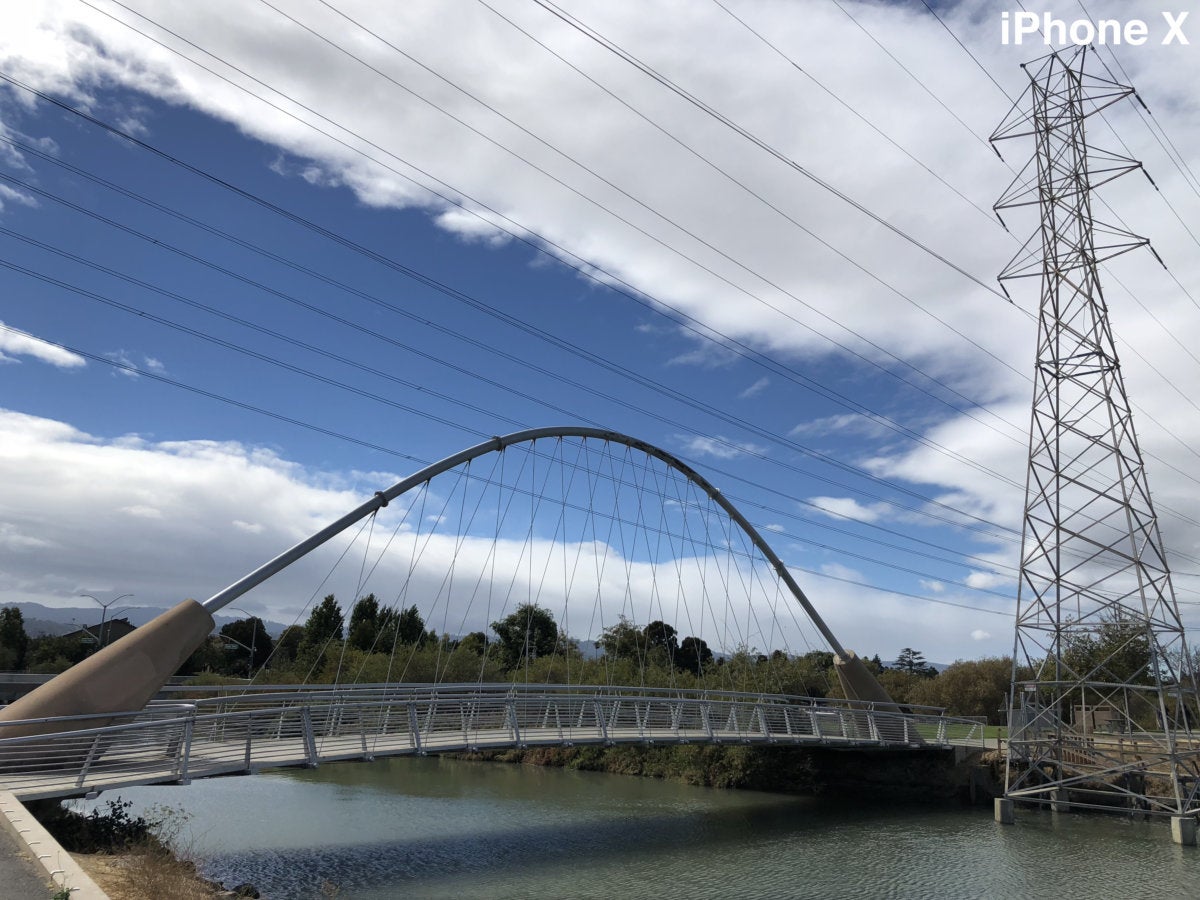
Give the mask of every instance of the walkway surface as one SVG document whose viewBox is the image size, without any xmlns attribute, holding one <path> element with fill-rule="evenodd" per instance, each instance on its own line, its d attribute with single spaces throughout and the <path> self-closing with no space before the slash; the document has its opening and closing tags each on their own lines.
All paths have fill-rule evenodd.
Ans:
<svg viewBox="0 0 1200 900">
<path fill-rule="evenodd" d="M 51 897 L 56 889 L 49 880 L 44 870 L 31 858 L 29 851 L 10 829 L 0 824 L 0 897 L 16 900 L 44 900 Z"/>
</svg>

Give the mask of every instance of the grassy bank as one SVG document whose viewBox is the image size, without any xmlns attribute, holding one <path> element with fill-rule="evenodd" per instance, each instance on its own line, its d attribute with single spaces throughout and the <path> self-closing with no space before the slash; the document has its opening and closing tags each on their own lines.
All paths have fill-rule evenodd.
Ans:
<svg viewBox="0 0 1200 900">
<path fill-rule="evenodd" d="M 248 885 L 229 891 L 222 885 L 204 878 L 198 871 L 180 838 L 188 816 L 178 810 L 162 807 L 150 811 L 144 816 L 130 816 L 131 803 L 119 799 L 109 800 L 105 809 L 97 809 L 86 815 L 64 806 L 57 800 L 36 801 L 25 804 L 30 811 L 112 900 L 208 900 L 220 897 L 259 897 L 258 892 Z"/>
<path fill-rule="evenodd" d="M 975 759 L 956 763 L 954 751 L 918 750 L 863 750 L 853 751 L 771 746 L 689 744 L 666 746 L 620 745 L 616 746 L 540 747 L 447 755 L 462 759 L 545 766 L 674 780 L 699 786 L 906 802 L 948 802 L 968 799 Z"/>
</svg>

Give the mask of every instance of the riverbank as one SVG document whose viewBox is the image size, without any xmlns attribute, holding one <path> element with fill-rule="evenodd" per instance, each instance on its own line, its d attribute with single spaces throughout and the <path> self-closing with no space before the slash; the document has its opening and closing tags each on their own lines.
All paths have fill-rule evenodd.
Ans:
<svg viewBox="0 0 1200 900">
<path fill-rule="evenodd" d="M 106 811 L 94 810 L 86 815 L 65 807 L 57 800 L 35 801 L 27 804 L 28 809 L 80 867 L 111 900 L 213 900 L 217 898 L 258 898 L 260 894 L 248 883 L 232 889 L 202 876 L 177 841 L 187 817 L 177 810 L 163 807 L 149 815 L 129 815 L 130 803 L 117 799 L 108 802 Z"/>
<path fill-rule="evenodd" d="M 694 744 L 663 746 L 626 745 L 610 746 L 544 747 L 448 754 L 449 758 L 562 768 L 672 780 L 703 787 L 762 791 L 809 796 L 840 796 L 896 802 L 933 803 L 959 802 L 987 804 L 1002 790 L 994 752 L 919 749 L 909 750 L 841 750 L 753 745 L 716 745 Z"/>
</svg>

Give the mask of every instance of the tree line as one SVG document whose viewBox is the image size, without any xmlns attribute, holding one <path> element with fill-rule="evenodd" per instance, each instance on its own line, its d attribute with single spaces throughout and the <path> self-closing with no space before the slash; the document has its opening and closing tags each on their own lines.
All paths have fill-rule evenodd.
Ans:
<svg viewBox="0 0 1200 900">
<path fill-rule="evenodd" d="M 362 683 L 526 680 L 531 683 L 625 684 L 668 688 L 737 690 L 835 698 L 841 695 L 832 652 L 816 650 L 796 655 L 777 650 L 767 654 L 745 647 L 717 656 L 702 638 L 680 635 L 675 626 L 661 620 L 639 627 L 623 617 L 603 631 L 589 656 L 558 626 L 551 612 L 534 604 L 524 604 L 483 630 L 455 638 L 428 628 L 416 605 L 395 610 L 368 593 L 353 604 L 348 621 L 338 600 L 331 593 L 313 608 L 304 624 L 291 626 L 273 639 L 260 618 L 250 617 L 222 625 L 183 665 L 178 674 L 214 678 L 247 677 L 266 668 L 269 680 L 279 683 L 348 681 Z M 917 649 L 904 648 L 893 662 L 885 663 L 877 655 L 864 659 L 888 693 L 899 703 L 943 707 L 952 715 L 984 716 L 992 723 L 1004 722 L 1013 660 L 999 657 L 957 662 L 938 672 Z M 1075 634 L 1063 654 L 1064 664 L 1077 673 L 1097 673 L 1099 680 L 1152 684 L 1154 675 L 1148 640 L 1132 623 L 1109 619 L 1088 634 Z M 27 636 L 19 608 L 0 609 L 0 670 L 51 673 L 61 671 L 95 651 L 97 645 L 66 636 Z M 1017 673 L 1019 678 L 1036 679 L 1031 670 Z"/>
</svg>

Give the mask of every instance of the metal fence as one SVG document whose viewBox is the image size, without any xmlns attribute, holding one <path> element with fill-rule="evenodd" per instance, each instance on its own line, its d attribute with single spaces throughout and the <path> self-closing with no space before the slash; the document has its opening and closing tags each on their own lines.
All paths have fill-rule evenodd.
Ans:
<svg viewBox="0 0 1200 900">
<path fill-rule="evenodd" d="M 395 755 L 547 745 L 729 743 L 859 747 L 984 746 L 983 720 L 945 716 L 941 710 L 777 695 L 558 685 L 461 685 L 273 686 L 201 690 L 209 695 L 155 702 L 142 711 L 107 716 L 36 720 L 63 726 L 61 733 L 4 738 L 5 729 L 36 723 L 32 720 L 0 724 L 0 782 L 22 799 L 84 795 L 134 784 L 185 783 L 194 778 L 254 772 L 266 768 Z"/>
</svg>

